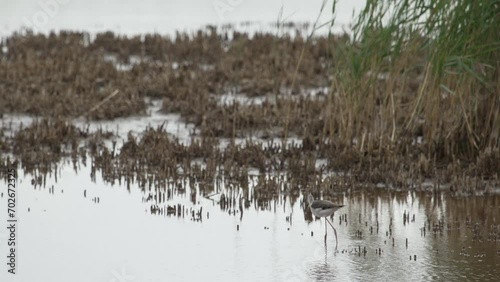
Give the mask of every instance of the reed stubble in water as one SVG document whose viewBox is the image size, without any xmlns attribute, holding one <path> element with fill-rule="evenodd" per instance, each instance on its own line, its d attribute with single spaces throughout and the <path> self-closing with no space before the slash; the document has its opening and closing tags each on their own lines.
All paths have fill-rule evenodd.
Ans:
<svg viewBox="0 0 500 282">
<path fill-rule="evenodd" d="M 3 43 L 9 51 L 0 55 L 1 59 L 0 78 L 10 83 L 1 85 L 2 111 L 19 112 L 69 120 L 91 110 L 117 88 L 121 94 L 91 113 L 89 119 L 113 118 L 145 113 L 145 98 L 161 98 L 164 112 L 180 113 L 184 120 L 197 126 L 200 138 L 186 146 L 159 130 L 146 129 L 141 139 L 128 137 L 119 155 L 101 145 L 103 136 L 90 137 L 88 149 L 95 160 L 95 169 L 102 170 L 107 180 L 134 175 L 142 182 L 147 181 L 141 175 L 148 171 L 158 173 L 158 179 L 169 176 L 179 180 L 178 167 L 209 184 L 224 167 L 225 176 L 240 181 L 247 178 L 249 168 L 256 168 L 263 173 L 287 170 L 290 185 L 315 183 L 314 187 L 327 193 L 360 185 L 366 187 L 381 185 L 401 189 L 449 190 L 453 193 L 489 193 L 498 181 L 500 157 L 498 138 L 499 98 L 492 89 L 499 89 L 497 72 L 498 51 L 485 47 L 472 65 L 465 61 L 445 59 L 456 64 L 436 65 L 441 51 L 450 47 L 456 54 L 462 49 L 437 34 L 410 32 L 407 25 L 401 24 L 394 29 L 364 21 L 369 9 L 360 16 L 353 36 L 304 37 L 301 30 L 296 37 L 257 33 L 254 37 L 235 31 L 218 32 L 213 26 L 190 35 L 178 33 L 175 39 L 154 35 L 128 38 L 110 33 L 99 34 L 92 41 L 87 33 L 63 32 L 47 36 L 34 34 L 12 35 Z M 71 122 L 66 122 L 68 130 L 52 132 L 49 128 L 37 127 L 43 136 L 53 136 L 45 146 L 50 150 L 36 150 L 35 158 L 23 153 L 30 144 L 23 131 L 12 139 L 2 136 L 3 150 L 12 151 L 25 163 L 56 162 L 62 154 L 58 148 L 70 141 L 73 149 L 85 136 L 67 138 Z M 428 21 L 442 27 L 455 27 L 460 24 L 459 7 L 465 3 L 461 1 L 455 10 L 450 10 L 450 22 L 440 13 Z M 461 39 L 468 37 L 489 42 L 489 27 L 474 23 Z M 272 141 L 264 147 L 262 141 L 286 137 L 296 137 L 297 143 L 289 145 Z M 246 101 L 222 102 L 227 93 L 241 95 Z M 220 137 L 231 138 L 231 145 L 222 149 L 218 147 Z M 202 158 L 207 166 L 204 170 L 190 163 L 196 158 Z M 85 151 L 72 149 L 72 158 L 86 158 Z M 483 8 L 470 3 L 469 12 L 481 14 Z M 262 185 L 258 193 L 269 194 L 273 185 Z M 483 18 L 491 23 L 499 20 L 488 12 Z M 234 144 L 237 138 L 252 140 L 243 146 Z M 475 65 L 482 71 L 476 77 L 468 70 Z M 438 1 L 434 4 L 443 11 L 449 7 Z M 325 165 L 317 167 L 316 162 L 325 159 Z M 483 26 L 487 35 L 477 35 Z M 422 184 L 427 180 L 434 184 L 427 187 Z M 10 97 L 5 93 L 19 93 Z"/>
</svg>

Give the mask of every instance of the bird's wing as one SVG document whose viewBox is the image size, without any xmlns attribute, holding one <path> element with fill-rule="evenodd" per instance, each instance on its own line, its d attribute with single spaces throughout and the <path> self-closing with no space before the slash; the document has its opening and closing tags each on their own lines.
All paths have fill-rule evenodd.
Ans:
<svg viewBox="0 0 500 282">
<path fill-rule="evenodd" d="M 344 207 L 341 205 L 337 205 L 332 202 L 324 200 L 315 200 L 311 205 L 312 208 L 317 209 L 324 209 L 337 208 Z"/>
</svg>

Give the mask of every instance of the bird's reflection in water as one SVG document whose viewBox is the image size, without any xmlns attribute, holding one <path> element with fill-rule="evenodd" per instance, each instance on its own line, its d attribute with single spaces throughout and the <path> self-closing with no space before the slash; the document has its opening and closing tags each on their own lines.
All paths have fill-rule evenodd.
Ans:
<svg viewBox="0 0 500 282">
<path fill-rule="evenodd" d="M 337 270 L 335 264 L 331 262 L 326 262 L 322 261 L 324 262 L 318 262 L 312 266 L 311 270 L 309 274 L 309 281 L 335 281 Z"/>
<path fill-rule="evenodd" d="M 338 272 L 338 267 L 336 261 L 337 256 L 337 252 L 335 249 L 335 244 L 330 241 L 330 245 L 327 241 L 322 244 L 318 242 L 315 249 L 312 254 L 312 259 L 309 263 L 307 272 L 308 280 L 306 281 L 334 281 L 336 277 L 336 273 Z"/>
</svg>

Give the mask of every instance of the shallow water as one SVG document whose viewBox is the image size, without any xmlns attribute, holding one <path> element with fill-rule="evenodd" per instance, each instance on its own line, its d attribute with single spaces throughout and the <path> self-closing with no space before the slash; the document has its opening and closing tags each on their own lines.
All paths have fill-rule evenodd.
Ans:
<svg viewBox="0 0 500 282">
<path fill-rule="evenodd" d="M 274 200 L 253 202 L 241 214 L 236 203 L 235 214 L 221 209 L 217 202 L 201 196 L 199 190 L 192 195 L 189 184 L 180 189 L 169 187 L 171 197 L 164 202 L 147 199 L 150 194 L 155 196 L 155 191 L 141 191 L 137 184 L 112 186 L 103 182 L 99 175 L 91 182 L 89 167 L 81 166 L 76 173 L 70 165 L 64 165 L 57 173 L 57 183 L 54 175 L 46 180 L 46 188 L 31 185 L 31 176 L 20 174 L 18 184 L 18 273 L 12 281 L 118 281 L 125 276 L 130 281 L 235 281 L 333 281 L 402 280 L 495 281 L 500 275 L 500 226 L 496 221 L 500 216 L 500 196 L 484 197 L 450 198 L 443 195 L 420 194 L 415 192 L 363 192 L 341 195 L 333 201 L 347 205 L 336 214 L 333 221 L 338 233 L 339 245 L 336 253 L 333 232 L 329 228 L 326 245 L 324 241 L 324 220 L 309 221 L 310 214 L 301 207 L 301 198 L 294 200 L 285 194 Z M 179 204 L 185 207 L 185 216 L 180 216 L 152 213 L 152 205 L 160 208 Z M 0 222 L 6 223 L 6 185 L 3 181 L 0 185 Z M 6 231 L 0 232 L 0 254 L 7 254 Z M 1 281 L 11 278 L 2 262 Z M 200 211 L 202 220 L 194 220 L 189 210 Z M 441 221 L 443 228 L 433 232 L 432 227 Z M 403 214 L 408 214 L 409 223 L 403 220 Z M 422 229 L 426 225 L 425 237 Z"/>
<path fill-rule="evenodd" d="M 335 250 L 335 241 L 331 228 L 324 243 L 324 220 L 311 220 L 310 214 L 302 204 L 302 197 L 295 198 L 283 191 L 278 198 L 253 200 L 248 194 L 248 206 L 241 210 L 238 206 L 222 209 L 218 202 L 222 198 L 220 193 L 207 197 L 215 191 L 192 191 L 188 182 L 172 183 L 166 191 L 142 191 L 137 183 L 106 183 L 99 174 L 93 175 L 89 163 L 78 165 L 76 170 L 67 162 L 45 180 L 42 187 L 31 184 L 33 176 L 19 171 L 17 203 L 18 231 L 17 276 L 6 274 L 7 236 L 6 227 L 0 228 L 0 281 L 291 281 L 420 281 L 424 280 L 469 281 L 497 281 L 500 276 L 500 196 L 453 198 L 442 195 L 411 192 L 364 191 L 339 195 L 332 201 L 345 204 L 332 221 L 338 232 L 339 248 Z M 204 25 L 230 22 L 255 21 L 253 25 L 237 24 L 239 30 L 266 30 L 277 20 L 280 7 L 284 5 L 284 18 L 293 21 L 314 21 L 320 4 L 312 5 L 306 1 L 182 1 L 53 1 L 64 2 L 56 13 L 49 15 L 40 5 L 52 0 L 33 1 L 21 0 L 0 3 L 0 37 L 6 36 L 26 25 L 42 32 L 63 29 L 74 29 L 92 32 L 108 30 L 126 34 L 157 32 L 170 35 L 176 30 L 194 30 Z M 190 142 L 195 125 L 183 123 L 178 115 L 164 115 L 158 112 L 161 105 L 159 101 L 151 101 L 150 116 L 127 118 L 91 123 L 77 121 L 75 125 L 95 131 L 100 128 L 114 132 L 117 140 L 126 140 L 128 132 L 138 136 L 147 125 L 158 127 L 166 121 L 165 130 L 183 142 Z M 0 181 L 0 226 L 7 226 L 7 184 Z M 24 116 L 4 114 L 3 121 L 12 122 L 8 135 L 13 134 L 20 123 L 29 124 L 34 119 Z M 221 103 L 259 103 L 261 98 L 248 99 L 237 94 L 221 96 Z M 213 8 L 213 3 L 222 2 L 241 3 L 221 18 Z M 338 6 L 338 22 L 346 24 L 351 17 L 352 6 Z M 178 204 L 185 209 L 181 216 L 167 215 L 165 210 Z M 49 16 L 45 23 L 36 25 L 33 17 L 44 12 Z M 239 199 L 243 192 L 219 187 L 222 191 Z M 227 146 L 232 140 L 221 138 L 220 147 Z M 286 143 L 300 144 L 301 139 L 289 138 Z M 154 196 L 167 194 L 166 201 L 155 200 Z M 365 1 L 340 1 L 342 5 L 349 3 L 361 4 Z M 244 143 L 246 138 L 239 138 L 234 143 Z M 326 10 L 322 23 L 330 18 Z M 320 159 L 316 166 L 324 165 L 325 159 Z M 125 72 L 129 66 L 116 66 Z M 281 139 L 269 139 L 279 144 Z M 201 210 L 201 221 L 196 213 Z M 408 221 L 403 219 L 408 213 Z"/>
<path fill-rule="evenodd" d="M 86 1 L 70 0 L 44 0 L 38 1 L 19 0 L 15 1 L 1 1 L 0 6 L 0 37 L 6 36 L 25 27 L 46 33 L 55 30 L 67 29 L 74 30 L 84 30 L 90 32 L 112 31 L 127 35 L 150 33 L 173 34 L 177 31 L 192 31 L 200 28 L 208 24 L 219 25 L 237 22 L 236 26 L 240 31 L 273 30 L 269 24 L 276 23 L 278 19 L 297 22 L 313 22 L 317 18 L 321 5 L 321 1 L 310 2 L 298 0 L 268 1 L 262 0 L 214 0 L 210 1 L 200 0 L 172 0 L 168 1 L 154 0 L 141 1 L 127 0 L 109 0 L 105 1 L 93 0 Z M 341 1 L 337 6 L 337 21 L 336 30 L 348 29 L 347 24 L 351 22 L 353 9 L 359 11 L 364 4 L 365 0 Z M 332 0 L 329 0 L 319 22 L 324 23 L 331 19 L 331 7 Z M 279 12 L 283 9 L 281 19 Z M 249 26 L 246 22 L 253 22 Z"/>
</svg>

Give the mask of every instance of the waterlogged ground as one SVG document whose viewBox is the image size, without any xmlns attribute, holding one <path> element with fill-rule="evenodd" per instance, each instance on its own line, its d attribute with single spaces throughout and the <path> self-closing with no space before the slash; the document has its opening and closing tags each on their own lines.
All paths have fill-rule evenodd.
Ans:
<svg viewBox="0 0 500 282">
<path fill-rule="evenodd" d="M 18 187 L 18 274 L 14 277 L 6 274 L 4 262 L 0 276 L 2 281 L 232 281 L 331 281 L 405 280 L 496 281 L 500 273 L 500 196 L 456 198 L 412 192 L 364 192 L 340 195 L 333 201 L 347 205 L 335 217 L 333 222 L 338 232 L 339 248 L 335 252 L 335 240 L 331 228 L 325 245 L 324 241 L 324 221 L 320 220 L 309 222 L 299 199 L 293 202 L 284 192 L 277 200 L 253 202 L 241 213 L 237 204 L 231 208 L 220 208 L 220 194 L 206 198 L 186 186 L 180 189 L 170 187 L 165 202 L 148 199 L 152 192 L 144 191 L 132 183 L 129 190 L 123 183 L 112 186 L 105 184 L 97 174 L 91 181 L 89 166 L 80 165 L 76 173 L 70 164 L 65 164 L 45 182 L 45 188 L 31 184 L 32 177 L 19 172 Z M 6 184 L 1 182 L 0 221 L 6 223 Z M 185 209 L 183 215 L 161 213 L 153 209 L 179 205 Z M 1 254 L 6 254 L 6 230 L 0 231 Z M 227 196 L 239 198 L 236 192 L 226 192 Z"/>
<path fill-rule="evenodd" d="M 17 194 L 18 242 L 16 277 L 6 273 L 7 228 L 0 229 L 1 281 L 235 281 L 362 281 L 399 280 L 496 281 L 500 273 L 500 196 L 455 197 L 427 192 L 374 190 L 350 190 L 327 199 L 346 206 L 335 215 L 333 222 L 338 232 L 339 244 L 336 251 L 334 234 L 329 227 L 326 244 L 324 240 L 324 220 L 313 220 L 303 201 L 303 193 L 295 197 L 289 188 L 283 188 L 277 197 L 269 196 L 258 188 L 258 171 L 251 171 L 248 181 L 250 188 L 247 193 L 240 189 L 240 184 L 217 179 L 212 192 L 201 188 L 202 182 L 189 183 L 189 179 L 169 180 L 165 188 L 151 187 L 140 188 L 138 182 L 115 181 L 113 185 L 103 178 L 99 170 L 93 171 L 90 159 L 74 161 L 66 159 L 45 177 L 37 177 L 18 170 Z M 164 124 L 166 131 L 183 142 L 188 142 L 198 134 L 192 124 L 182 122 L 178 115 L 160 113 L 160 101 L 148 101 L 150 115 L 89 123 L 77 120 L 75 125 L 93 132 L 99 129 L 112 131 L 119 147 L 130 133 L 139 137 L 147 125 L 154 127 Z M 21 123 L 26 126 L 33 122 L 33 118 L 17 115 L 4 115 L 2 122 L 6 135 L 13 135 Z M 7 225 L 7 184 L 3 180 L 0 184 L 0 222 Z M 229 141 L 221 138 L 220 145 L 225 146 Z M 234 140 L 243 144 L 245 138 Z M 267 178 L 284 176 L 273 174 Z M 292 138 L 288 142 L 301 142 Z"/>
<path fill-rule="evenodd" d="M 17 216 L 18 220 L 16 277 L 6 273 L 7 228 L 0 229 L 1 281 L 235 281 L 361 281 L 400 280 L 497 281 L 500 276 L 500 196 L 454 197 L 426 192 L 391 192 L 384 189 L 341 193 L 327 198 L 346 205 L 333 219 L 339 238 L 339 247 L 336 251 L 332 229 L 324 243 L 324 220 L 311 221 L 311 215 L 302 203 L 303 195 L 295 196 L 286 188 L 276 197 L 260 197 L 254 186 L 258 181 L 258 170 L 249 175 L 250 191 L 243 194 L 239 183 L 231 183 L 231 187 L 224 186 L 224 181 L 215 183 L 215 191 L 200 190 L 201 183 L 180 179 L 169 183 L 166 190 L 154 186 L 141 190 L 137 182 L 114 181 L 114 186 L 105 181 L 99 171 L 92 171 L 91 160 L 73 162 L 66 160 L 44 179 L 18 170 Z M 123 143 L 129 133 L 139 137 L 147 124 L 154 127 L 163 124 L 168 133 L 184 142 L 196 137 L 197 132 L 192 124 L 182 122 L 178 115 L 159 114 L 160 102 L 151 101 L 148 117 L 136 117 L 90 123 L 76 120 L 75 125 L 93 132 L 100 128 L 114 132 L 113 140 Z M 4 115 L 3 121 L 5 135 L 14 135 L 21 122 L 26 126 L 34 120 L 25 116 Z M 0 182 L 0 221 L 7 225 L 7 184 Z M 221 148 L 231 141 L 220 139 Z M 227 196 L 231 201 L 227 206 L 222 200 Z M 243 144 L 245 138 L 234 140 Z M 289 142 L 301 142 L 292 138 Z"/>
</svg>

